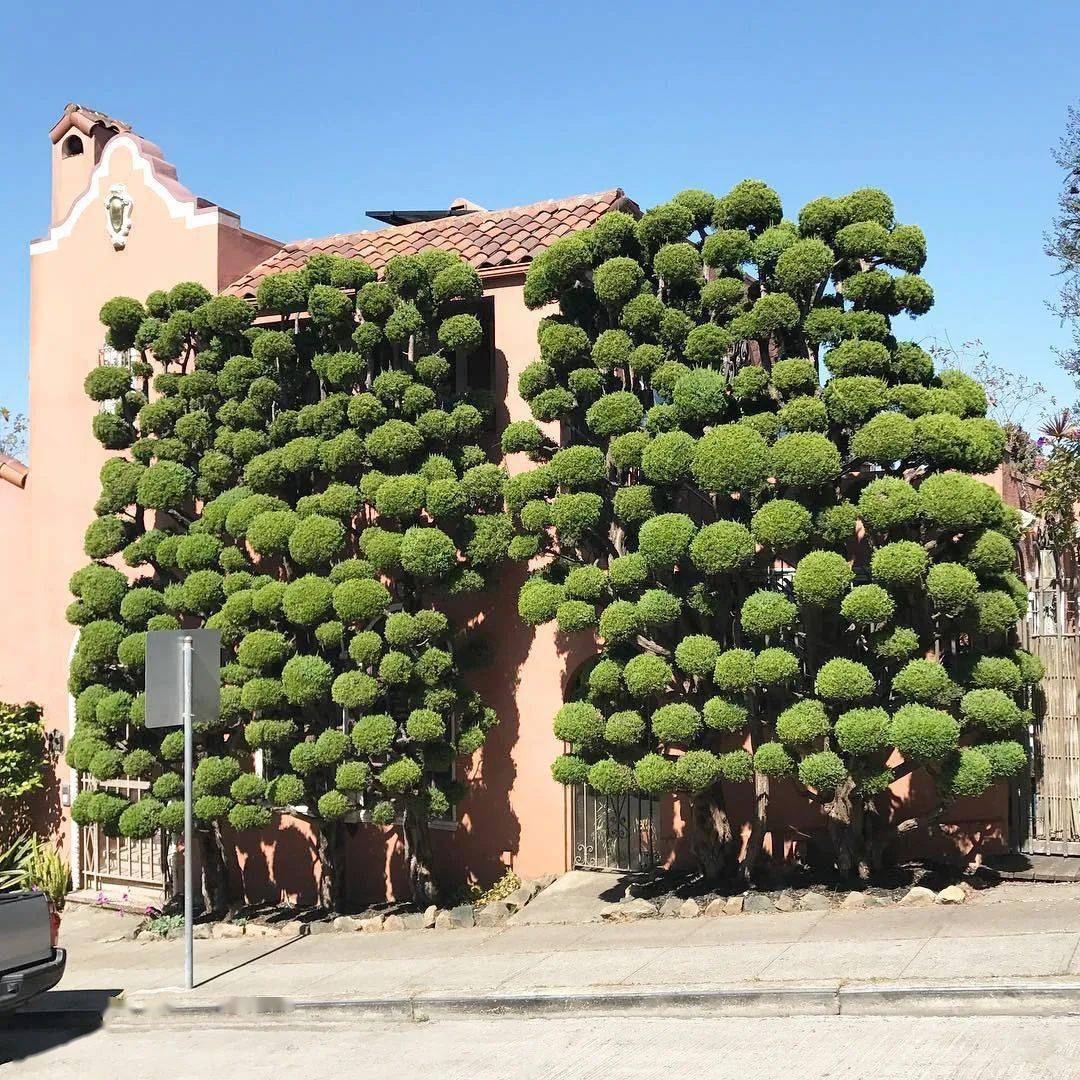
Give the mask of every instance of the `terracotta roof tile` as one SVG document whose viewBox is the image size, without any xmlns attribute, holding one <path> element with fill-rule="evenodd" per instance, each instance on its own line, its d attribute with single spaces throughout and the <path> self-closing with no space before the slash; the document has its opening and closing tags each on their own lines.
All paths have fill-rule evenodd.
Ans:
<svg viewBox="0 0 1080 1080">
<path fill-rule="evenodd" d="M 29 470 L 25 464 L 15 458 L 0 452 L 0 479 L 20 488 L 25 486 Z"/>
<path fill-rule="evenodd" d="M 300 267 L 310 254 L 320 250 L 352 258 L 360 257 L 378 269 L 396 254 L 413 254 L 433 246 L 457 252 L 479 270 L 525 263 L 557 238 L 592 225 L 600 216 L 612 209 L 638 210 L 620 188 L 501 210 L 477 212 L 376 230 L 342 234 L 290 243 L 232 284 L 228 291 L 241 295 L 253 294 L 263 276 Z"/>
</svg>

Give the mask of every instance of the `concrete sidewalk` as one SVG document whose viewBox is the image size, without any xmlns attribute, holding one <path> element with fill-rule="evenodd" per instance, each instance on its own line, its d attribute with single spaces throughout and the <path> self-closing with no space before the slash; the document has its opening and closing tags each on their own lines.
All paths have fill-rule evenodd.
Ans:
<svg viewBox="0 0 1080 1080">
<path fill-rule="evenodd" d="M 130 1004 L 160 1001 L 208 1005 L 236 997 L 278 997 L 296 1002 L 399 1001 L 421 995 L 463 1000 L 467 998 L 614 994 L 781 988 L 831 990 L 852 984 L 903 987 L 984 984 L 1033 979 L 1080 987 L 1080 890 L 1072 886 L 1003 886 L 989 902 L 979 898 L 966 905 L 782 913 L 687 919 L 654 919 L 622 924 L 548 925 L 371 934 L 336 933 L 289 939 L 246 938 L 195 941 L 196 990 L 178 991 L 183 971 L 183 941 L 102 941 L 132 925 L 118 914 L 69 907 L 64 920 L 62 942 L 69 950 L 68 969 L 58 991 L 94 990 L 122 994 Z M 49 1009 L 49 994 L 38 1005 Z"/>
</svg>

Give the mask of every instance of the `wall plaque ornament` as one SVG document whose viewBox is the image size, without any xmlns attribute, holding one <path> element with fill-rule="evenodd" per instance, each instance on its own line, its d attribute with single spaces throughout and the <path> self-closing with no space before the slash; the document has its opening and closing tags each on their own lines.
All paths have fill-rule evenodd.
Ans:
<svg viewBox="0 0 1080 1080">
<path fill-rule="evenodd" d="M 127 237 L 130 231 L 133 203 L 123 183 L 111 185 L 104 201 L 106 212 L 106 221 L 107 233 L 116 250 L 122 250 L 126 245 Z"/>
</svg>

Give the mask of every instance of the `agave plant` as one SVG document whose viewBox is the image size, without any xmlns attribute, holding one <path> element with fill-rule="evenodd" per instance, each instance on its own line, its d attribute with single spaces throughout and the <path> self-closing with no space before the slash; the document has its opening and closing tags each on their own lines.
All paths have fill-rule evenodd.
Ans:
<svg viewBox="0 0 1080 1080">
<path fill-rule="evenodd" d="M 70 886 L 70 874 L 68 864 L 56 848 L 32 836 L 30 840 L 30 851 L 25 861 L 26 884 L 30 887 L 39 890 L 45 894 L 59 912 L 63 909 L 65 898 Z"/>
<path fill-rule="evenodd" d="M 23 887 L 28 884 L 29 868 L 29 861 L 35 850 L 35 837 L 29 831 L 19 836 L 5 849 L 0 850 L 0 893 Z"/>
</svg>

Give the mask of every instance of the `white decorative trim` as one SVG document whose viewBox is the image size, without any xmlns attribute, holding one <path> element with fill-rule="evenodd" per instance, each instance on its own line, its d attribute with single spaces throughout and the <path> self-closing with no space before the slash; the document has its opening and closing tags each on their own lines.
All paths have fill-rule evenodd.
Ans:
<svg viewBox="0 0 1080 1080">
<path fill-rule="evenodd" d="M 73 818 L 69 818 L 70 842 L 70 872 L 72 883 L 72 891 L 80 890 L 81 886 L 81 863 L 80 828 Z M 69 691 L 68 696 L 68 728 L 65 749 L 70 743 L 75 731 L 76 717 L 76 705 L 75 698 Z M 68 764 L 70 800 L 72 803 L 78 792 L 78 775 L 75 769 Z M 68 655 L 68 668 L 74 656 L 81 631 L 76 630 Z"/>
<path fill-rule="evenodd" d="M 159 196 L 172 218 L 183 220 L 186 228 L 191 229 L 220 224 L 221 212 L 217 207 L 197 208 L 196 200 L 180 201 L 155 177 L 151 161 L 144 156 L 135 140 L 128 135 L 119 135 L 112 138 L 107 144 L 101 159 L 91 176 L 87 190 L 74 204 L 63 222 L 51 229 L 47 238 L 30 243 L 30 255 L 43 254 L 55 250 L 61 240 L 70 235 L 84 212 L 103 198 L 102 183 L 108 176 L 113 155 L 120 147 L 129 151 L 136 171 L 141 172 L 147 188 Z"/>
</svg>

